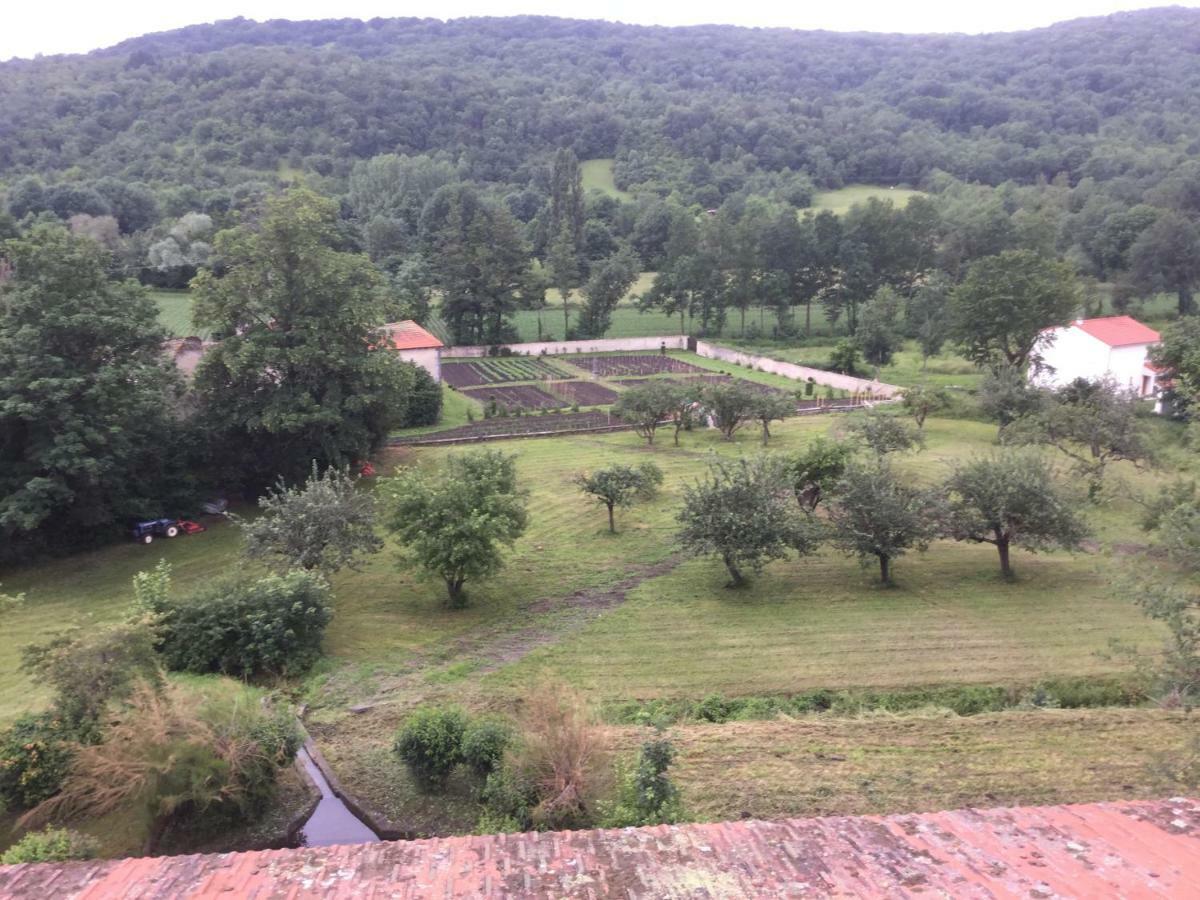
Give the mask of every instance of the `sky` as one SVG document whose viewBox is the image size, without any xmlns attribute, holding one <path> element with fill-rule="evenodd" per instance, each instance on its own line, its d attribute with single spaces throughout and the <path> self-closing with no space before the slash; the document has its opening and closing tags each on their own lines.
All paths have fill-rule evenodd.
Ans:
<svg viewBox="0 0 1200 900">
<path fill-rule="evenodd" d="M 0 18 L 0 60 L 46 54 L 84 52 L 147 33 L 239 16 L 259 20 L 285 18 L 293 20 L 350 17 L 361 18 L 407 16 L 446 18 L 535 14 L 647 24 L 682 25 L 710 23 L 846 31 L 921 32 L 958 32 L 971 33 L 1023 30 L 1083 16 L 1105 15 L 1117 11 L 1167 5 L 1167 0 L 1010 0 L 998 4 L 963 0 L 841 0 L 818 3 L 789 2 L 785 0 L 613 0 L 414 0 L 401 4 L 379 0 L 206 0 L 203 4 L 163 2 L 159 0 L 118 0 L 114 4 L 91 0 L 47 0 L 43 3 L 13 0 Z M 1175 5 L 1200 6 L 1200 0 L 1183 0 Z"/>
</svg>

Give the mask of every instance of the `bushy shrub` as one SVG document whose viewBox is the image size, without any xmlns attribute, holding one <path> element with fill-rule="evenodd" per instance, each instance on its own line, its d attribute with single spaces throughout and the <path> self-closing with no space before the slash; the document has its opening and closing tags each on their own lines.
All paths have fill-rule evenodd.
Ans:
<svg viewBox="0 0 1200 900">
<path fill-rule="evenodd" d="M 734 708 L 733 702 L 718 694 L 710 694 L 703 698 L 697 706 L 695 712 L 695 718 L 704 721 L 714 723 L 724 723 L 730 719 Z"/>
<path fill-rule="evenodd" d="M 511 730 L 507 724 L 493 719 L 479 719 L 471 722 L 464 732 L 461 743 L 461 753 L 463 761 L 481 778 L 486 778 L 500 766 L 512 738 Z"/>
<path fill-rule="evenodd" d="M 468 722 L 466 714 L 458 707 L 441 707 L 421 706 L 411 714 L 397 734 L 394 748 L 419 784 L 428 789 L 435 789 L 443 786 L 456 765 L 463 761 L 463 741 Z"/>
<path fill-rule="evenodd" d="M 597 800 L 607 792 L 611 775 L 603 733 L 594 720 L 590 710 L 578 695 L 561 686 L 544 686 L 535 690 L 527 699 L 521 726 L 521 739 L 508 758 L 517 785 L 531 785 L 537 800 L 530 810 L 530 822 L 537 828 L 566 829 L 587 827 L 594 823 L 597 812 Z"/>
<path fill-rule="evenodd" d="M 77 628 L 56 635 L 46 643 L 22 647 L 22 669 L 37 682 L 54 688 L 53 708 L 56 715 L 76 738 L 90 743 L 98 739 L 99 724 L 111 702 L 126 698 L 136 680 L 157 681 L 160 677 L 160 662 L 155 652 L 155 636 L 143 620 L 96 628 Z"/>
<path fill-rule="evenodd" d="M 58 717 L 51 714 L 23 716 L 0 735 L 0 803 L 10 809 L 24 809 L 33 807 L 58 792 L 67 774 L 72 756 L 71 743 L 74 736 Z"/>
<path fill-rule="evenodd" d="M 243 693 L 215 698 L 175 685 L 162 686 L 142 681 L 105 725 L 100 743 L 76 746 L 61 790 L 24 815 L 19 823 L 23 827 L 37 827 L 54 820 L 72 818 L 98 819 L 119 809 L 142 812 L 156 831 L 168 824 L 202 828 L 203 824 L 222 825 L 259 814 L 274 791 L 278 770 L 291 760 L 286 751 L 295 747 L 295 737 L 288 737 L 283 714 L 270 715 Z"/>
<path fill-rule="evenodd" d="M 401 427 L 417 427 L 437 424 L 441 415 L 443 399 L 441 386 L 422 366 L 414 366 L 414 378 L 408 398 L 408 404 Z"/>
<path fill-rule="evenodd" d="M 484 833 L 529 831 L 533 826 L 532 810 L 538 804 L 538 794 L 535 786 L 512 766 L 502 765 L 487 776 L 481 795 L 485 809 L 479 821 L 477 830 Z"/>
<path fill-rule="evenodd" d="M 328 585 L 319 575 L 297 570 L 282 576 L 272 575 L 251 581 L 224 581 L 166 606 L 160 620 L 160 651 L 169 669 L 201 673 L 217 672 L 242 677 L 295 674 L 307 670 L 319 656 L 323 633 L 333 613 Z"/>
<path fill-rule="evenodd" d="M 98 851 L 98 845 L 94 839 L 71 830 L 50 827 L 44 830 L 27 834 L 0 856 L 0 864 L 11 865 L 26 863 L 57 862 L 93 859 Z"/>
<path fill-rule="evenodd" d="M 642 743 L 635 765 L 632 769 L 619 772 L 617 800 L 604 814 L 604 824 L 610 827 L 639 826 L 678 822 L 682 816 L 678 789 L 669 776 L 668 771 L 676 756 L 674 745 L 669 738 L 659 732 Z"/>
</svg>

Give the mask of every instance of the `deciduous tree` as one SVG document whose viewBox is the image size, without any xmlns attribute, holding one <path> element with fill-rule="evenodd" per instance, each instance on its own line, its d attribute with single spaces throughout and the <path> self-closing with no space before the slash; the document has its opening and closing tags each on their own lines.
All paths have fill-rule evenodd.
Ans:
<svg viewBox="0 0 1200 900">
<path fill-rule="evenodd" d="M 196 320 L 227 336 L 206 354 L 196 373 L 196 389 L 214 453 L 228 469 L 225 474 L 258 489 L 279 477 L 299 481 L 316 459 L 320 466 L 344 466 L 368 456 L 404 417 L 414 369 L 385 348 L 376 330 L 386 312 L 378 273 L 365 256 L 339 250 L 336 204 L 307 190 L 297 189 L 268 200 L 261 219 L 220 233 L 215 241 L 221 269 L 201 271 L 194 282 Z"/>
<path fill-rule="evenodd" d="M 631 424 L 638 435 L 645 438 L 648 444 L 652 446 L 657 428 L 677 411 L 680 388 L 666 379 L 649 381 L 644 384 L 624 390 L 612 408 L 612 414 Z"/>
<path fill-rule="evenodd" d="M 812 513 L 841 478 L 854 453 L 853 447 L 849 444 L 818 437 L 803 450 L 789 459 L 785 466 L 785 475 L 790 479 L 795 496 L 802 508 Z"/>
<path fill-rule="evenodd" d="M 1078 292 L 1069 267 L 1027 250 L 1012 250 L 977 260 L 969 268 L 963 282 L 954 289 L 950 302 L 951 335 L 959 344 L 964 355 L 978 365 L 996 368 L 1004 364 L 1022 370 L 1028 362 L 1045 328 L 1062 325 L 1069 321 L 1079 305 Z"/>
<path fill-rule="evenodd" d="M 892 584 L 891 562 L 912 549 L 924 550 L 938 533 L 940 526 L 940 510 L 936 497 L 930 492 L 905 484 L 882 457 L 869 461 L 852 461 L 835 486 L 827 503 L 831 539 L 835 545 L 866 562 L 873 559 L 878 562 L 881 582 L 886 585 Z"/>
<path fill-rule="evenodd" d="M 574 481 L 582 492 L 591 496 L 606 507 L 610 534 L 615 532 L 614 507 L 631 505 L 635 500 L 645 500 L 654 497 L 663 479 L 662 471 L 653 462 L 646 462 L 636 467 L 618 464 L 593 472 L 576 474 Z"/>
<path fill-rule="evenodd" d="M 1090 381 L 1080 378 L 1055 391 L 1046 393 L 1036 411 L 1008 430 L 1006 440 L 1025 443 L 1046 443 L 1074 461 L 1078 473 L 1088 481 L 1090 495 L 1094 497 L 1099 491 L 1109 462 L 1124 460 L 1138 466 L 1151 460 L 1151 454 L 1138 420 L 1139 400 L 1109 381 Z"/>
<path fill-rule="evenodd" d="M 750 387 L 736 379 L 729 381 L 706 385 L 702 392 L 702 403 L 705 410 L 726 440 L 732 440 L 735 432 L 746 423 L 754 418 L 759 395 Z"/>
<path fill-rule="evenodd" d="M 770 437 L 769 426 L 772 421 L 781 421 L 796 414 L 796 401 L 790 396 L 772 391 L 763 391 L 755 399 L 752 411 L 752 417 L 760 424 L 762 431 L 762 443 L 764 448 L 768 443 Z"/>
<path fill-rule="evenodd" d="M 950 405 L 950 398 L 944 388 L 925 385 L 915 385 L 904 390 L 902 396 L 903 405 L 913 418 L 919 430 L 923 431 L 924 422 L 929 415 L 945 410 Z"/>
<path fill-rule="evenodd" d="M 157 307 L 139 285 L 107 279 L 107 253 L 91 239 L 71 235 L 58 225 L 37 225 L 22 238 L 4 243 L 2 253 L 12 265 L 11 277 L 0 288 L 0 560 L 12 560 L 30 552 L 64 549 L 111 537 L 128 518 L 173 514 L 186 498 L 188 482 L 178 470 L 183 462 L 179 425 L 171 413 L 181 391 L 178 377 L 163 355 Z"/>
<path fill-rule="evenodd" d="M 460 607 L 466 604 L 465 582 L 493 576 L 504 564 L 502 547 L 511 546 L 524 532 L 528 522 L 525 494 L 518 488 L 514 458 L 497 451 L 483 450 L 451 456 L 439 470 L 430 472 L 409 468 L 393 479 L 388 488 L 392 506 L 388 527 L 404 546 L 403 561 L 415 563 L 431 575 L 443 579 L 451 606 Z"/>
<path fill-rule="evenodd" d="M 1013 545 L 1035 552 L 1052 548 L 1075 549 L 1086 534 L 1086 526 L 1065 493 L 1054 482 L 1053 470 L 1044 458 L 1034 453 L 1006 450 L 976 459 L 958 467 L 945 486 L 950 502 L 948 524 L 950 534 L 958 540 L 990 543 L 997 547 L 1002 574 L 1007 578 L 1013 577 L 1009 551 Z"/>
<path fill-rule="evenodd" d="M 640 270 L 640 262 L 630 249 L 622 249 L 593 266 L 592 271 L 582 289 L 585 302 L 579 317 L 578 330 L 581 337 L 602 337 L 610 326 L 612 312 L 637 280 Z"/>
<path fill-rule="evenodd" d="M 258 500 L 261 513 L 257 518 L 240 521 L 245 542 L 245 553 L 248 558 L 265 561 L 281 573 L 297 568 L 318 571 L 329 576 L 344 567 L 356 569 L 361 558 L 378 552 L 384 544 L 375 531 L 375 498 L 370 492 L 361 490 L 347 469 L 328 468 L 322 473 L 315 463 L 303 486 L 289 486 L 281 479 Z"/>
<path fill-rule="evenodd" d="M 924 437 L 921 431 L 914 429 L 898 416 L 873 411 L 854 420 L 848 428 L 850 435 L 879 457 L 891 453 L 924 448 Z"/>
<path fill-rule="evenodd" d="M 712 555 L 720 557 L 731 577 L 727 587 L 739 587 L 746 582 L 745 569 L 758 573 L 769 560 L 784 558 L 792 550 L 804 555 L 816 549 L 817 537 L 813 527 L 796 507 L 790 496 L 790 486 L 779 460 L 764 455 L 756 458 L 731 461 L 713 459 L 705 479 L 685 489 L 685 503 L 677 518 L 682 527 L 676 538 L 685 551 L 698 555 Z"/>
</svg>

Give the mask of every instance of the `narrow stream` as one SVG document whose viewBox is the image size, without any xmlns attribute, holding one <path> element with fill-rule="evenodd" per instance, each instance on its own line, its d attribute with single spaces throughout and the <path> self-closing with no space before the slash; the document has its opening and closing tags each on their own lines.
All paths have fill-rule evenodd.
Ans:
<svg viewBox="0 0 1200 900">
<path fill-rule="evenodd" d="M 296 837 L 297 845 L 310 847 L 373 842 L 379 841 L 380 837 L 364 823 L 336 796 L 328 782 L 305 748 L 301 747 L 297 755 L 306 772 L 319 789 L 321 798 L 316 808 Z"/>
</svg>

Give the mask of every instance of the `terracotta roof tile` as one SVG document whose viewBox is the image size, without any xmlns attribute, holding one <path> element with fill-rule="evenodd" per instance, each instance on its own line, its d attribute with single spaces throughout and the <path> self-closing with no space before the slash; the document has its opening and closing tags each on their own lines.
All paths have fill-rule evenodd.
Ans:
<svg viewBox="0 0 1200 900">
<path fill-rule="evenodd" d="M 1160 333 L 1127 315 L 1075 320 L 1074 325 L 1093 337 L 1112 347 L 1154 343 L 1160 341 Z"/>
<path fill-rule="evenodd" d="M 851 896 L 899 897 L 925 895 L 964 898 L 1080 896 L 1165 897 L 1195 896 L 1200 882 L 1200 801 L 1174 800 L 762 822 L 753 821 L 539 834 L 481 836 L 260 852 L 0 867 L 0 898 L 254 898 L 573 898 L 796 897 Z"/>
<path fill-rule="evenodd" d="M 444 347 L 443 342 L 412 320 L 406 320 L 401 322 L 391 323 L 383 326 L 383 330 L 387 333 L 390 346 L 394 349 L 402 350 L 419 349 L 431 349 Z"/>
</svg>

